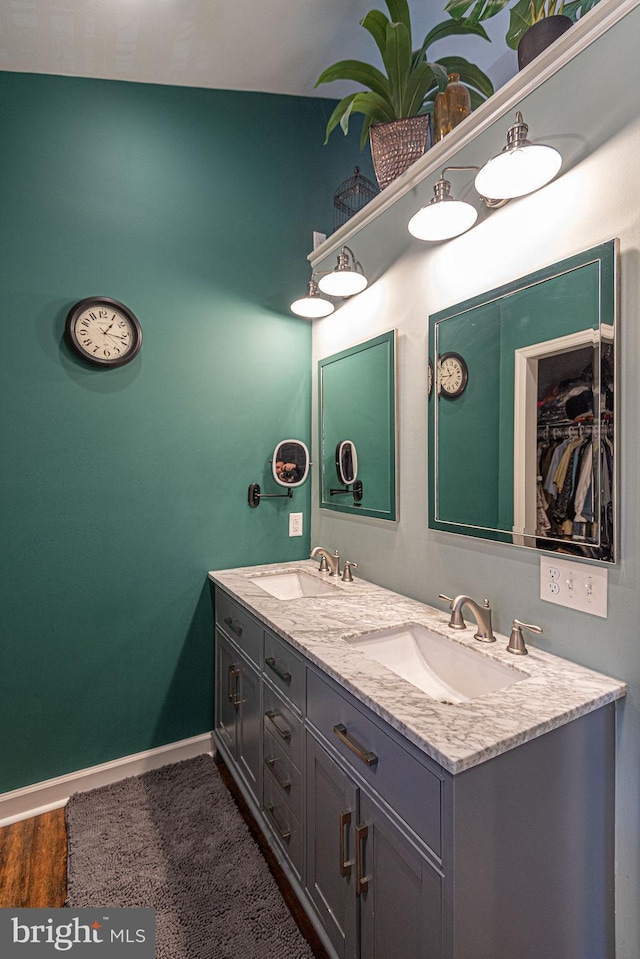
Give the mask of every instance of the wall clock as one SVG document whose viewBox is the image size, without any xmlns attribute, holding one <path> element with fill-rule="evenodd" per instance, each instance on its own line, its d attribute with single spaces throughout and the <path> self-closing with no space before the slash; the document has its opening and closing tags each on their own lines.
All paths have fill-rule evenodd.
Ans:
<svg viewBox="0 0 640 959">
<path fill-rule="evenodd" d="M 440 357 L 438 369 L 438 377 L 439 391 L 442 396 L 451 399 L 458 397 L 465 391 L 468 380 L 468 369 L 465 360 L 458 354 L 454 352 L 447 352 Z"/>
<path fill-rule="evenodd" d="M 65 335 L 71 348 L 86 361 L 98 366 L 112 368 L 121 366 L 131 361 L 139 352 L 142 342 L 142 330 L 137 318 L 129 308 L 115 299 L 99 296 L 93 296 L 80 301 L 73 306 L 67 317 L 65 327 Z"/>
<path fill-rule="evenodd" d="M 428 364 L 428 398 L 430 399 L 432 394 L 434 379 L 434 375 L 433 364 L 430 358 Z"/>
</svg>

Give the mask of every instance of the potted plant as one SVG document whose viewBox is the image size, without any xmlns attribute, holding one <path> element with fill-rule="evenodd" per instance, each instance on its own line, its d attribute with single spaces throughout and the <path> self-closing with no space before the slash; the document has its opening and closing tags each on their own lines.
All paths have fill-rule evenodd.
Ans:
<svg viewBox="0 0 640 959">
<path fill-rule="evenodd" d="M 446 90 L 449 74 L 455 73 L 469 89 L 472 109 L 494 92 L 491 81 L 478 67 L 459 56 L 442 57 L 432 63 L 427 60 L 427 52 L 432 43 L 452 35 L 475 35 L 490 40 L 481 24 L 467 22 L 464 18 L 450 19 L 434 27 L 425 37 L 419 49 L 413 50 L 410 13 L 407 0 L 385 0 L 390 17 L 377 10 L 370 11 L 360 23 L 371 34 L 381 55 L 384 71 L 360 60 L 343 60 L 327 68 L 318 79 L 316 86 L 338 80 L 353 81 L 366 88 L 344 97 L 337 105 L 328 121 L 325 142 L 338 124 L 347 134 L 351 115 L 357 113 L 363 115 L 361 149 L 370 138 L 375 172 L 381 187 L 385 186 L 425 152 L 429 144 L 429 114 L 436 96 Z"/>
<path fill-rule="evenodd" d="M 507 45 L 518 51 L 518 61 L 520 70 L 524 67 L 572 25 L 579 18 L 597 4 L 600 0 L 516 0 L 510 10 L 510 22 L 506 37 Z M 445 9 L 453 19 L 472 24 L 477 24 L 494 16 L 510 4 L 512 0 L 449 0 Z"/>
</svg>

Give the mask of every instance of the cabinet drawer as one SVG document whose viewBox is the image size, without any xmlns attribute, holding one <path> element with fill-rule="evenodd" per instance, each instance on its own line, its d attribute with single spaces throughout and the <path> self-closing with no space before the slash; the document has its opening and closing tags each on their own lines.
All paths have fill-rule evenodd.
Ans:
<svg viewBox="0 0 640 959">
<path fill-rule="evenodd" d="M 264 638 L 264 660 L 263 670 L 275 686 L 300 709 L 302 705 L 302 697 L 304 670 L 302 661 L 289 645 L 270 632 L 265 631 Z"/>
<path fill-rule="evenodd" d="M 414 832 L 424 840 L 437 856 L 441 856 L 441 779 L 406 750 L 381 728 L 382 720 L 374 720 L 364 706 L 356 706 L 339 691 L 311 670 L 307 670 L 307 717 L 317 730 L 341 755 L 346 763 L 368 782 L 411 828 Z"/>
<path fill-rule="evenodd" d="M 225 593 L 219 589 L 216 589 L 215 600 L 215 615 L 217 624 L 245 653 L 260 669 L 262 655 L 262 647 L 263 627 Z"/>
<path fill-rule="evenodd" d="M 281 792 L 276 785 L 272 783 L 270 777 L 265 776 L 264 783 L 264 813 L 280 844 L 298 875 L 302 875 L 302 829 L 300 823 L 282 797 Z"/>
<path fill-rule="evenodd" d="M 273 735 L 282 748 L 284 752 L 298 769 L 301 769 L 302 747 L 302 722 L 293 709 L 279 694 L 265 683 L 263 697 L 264 710 L 263 723 L 265 729 Z"/>
<path fill-rule="evenodd" d="M 301 774 L 271 733 L 265 728 L 263 751 L 264 778 L 270 780 L 275 792 L 282 801 L 286 803 L 298 821 L 302 822 L 302 789 Z"/>
</svg>

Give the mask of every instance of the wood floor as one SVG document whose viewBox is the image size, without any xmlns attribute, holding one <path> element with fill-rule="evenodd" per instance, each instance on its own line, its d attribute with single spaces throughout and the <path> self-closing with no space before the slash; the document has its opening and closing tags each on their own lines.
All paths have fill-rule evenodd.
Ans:
<svg viewBox="0 0 640 959">
<path fill-rule="evenodd" d="M 64 808 L 0 828 L 0 908 L 63 907 L 66 897 L 66 872 L 67 840 Z M 308 942 L 315 959 L 328 959 L 327 954 L 284 874 L 274 857 L 225 766 L 221 764 L 218 769 L 253 837 L 257 843 L 299 928 Z"/>
</svg>

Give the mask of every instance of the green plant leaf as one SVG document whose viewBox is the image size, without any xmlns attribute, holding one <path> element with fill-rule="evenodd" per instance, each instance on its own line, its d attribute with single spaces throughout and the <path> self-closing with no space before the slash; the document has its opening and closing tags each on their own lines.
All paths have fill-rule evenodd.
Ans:
<svg viewBox="0 0 640 959">
<path fill-rule="evenodd" d="M 392 22 L 403 24 L 409 35 L 409 44 L 411 47 L 411 16 L 407 0 L 385 0 L 388 9 L 390 14 L 390 18 Z"/>
<path fill-rule="evenodd" d="M 453 20 L 447 20 L 437 25 L 427 34 L 423 43 L 423 47 L 424 53 L 433 43 L 452 35 L 470 35 L 479 36 L 491 43 L 491 41 L 484 27 L 479 24 L 473 24 L 466 20 L 461 21 Z"/>
<path fill-rule="evenodd" d="M 506 41 L 508 46 L 513 49 L 517 49 L 518 44 L 523 34 L 533 23 L 533 16 L 531 6 L 531 0 L 519 0 L 510 11 L 510 24 L 506 36 Z"/>
<path fill-rule="evenodd" d="M 510 0 L 450 0 L 445 7 L 445 11 L 455 20 L 459 20 L 466 16 L 470 8 L 472 8 L 467 18 L 468 22 L 472 24 L 476 24 L 483 20 L 487 20 L 494 16 L 507 6 Z"/>
<path fill-rule="evenodd" d="M 386 49 L 386 29 L 389 21 L 385 14 L 377 10 L 372 10 L 361 20 L 361 24 L 372 36 L 379 50 L 382 57 L 384 58 Z"/>
<path fill-rule="evenodd" d="M 326 127 L 325 146 L 328 141 L 330 134 L 341 121 L 344 115 L 350 108 L 351 103 L 357 94 L 353 93 L 342 99 L 336 106 L 330 117 Z"/>
<path fill-rule="evenodd" d="M 361 84 L 391 102 L 391 94 L 388 80 L 382 72 L 372 65 L 356 60 L 344 60 L 336 63 L 326 69 L 317 80 L 315 86 L 337 80 L 350 80 Z"/>
<path fill-rule="evenodd" d="M 563 10 L 564 15 L 568 16 L 575 22 L 595 6 L 596 6 L 599 0 L 574 0 L 574 2 L 565 2 Z"/>
<path fill-rule="evenodd" d="M 448 73 L 455 73 L 459 74 L 461 82 L 467 86 L 472 87 L 479 91 L 483 95 L 485 99 L 493 95 L 494 91 L 493 85 L 490 79 L 480 68 L 461 57 L 452 56 L 440 58 L 437 62 L 443 66 Z"/>
<path fill-rule="evenodd" d="M 412 65 L 412 56 L 410 35 L 403 23 L 388 23 L 386 31 L 386 48 L 384 62 L 388 76 L 388 88 L 391 101 L 398 118 L 404 116 L 403 108 L 407 86 Z"/>
<path fill-rule="evenodd" d="M 411 73 L 407 87 L 406 93 L 405 104 L 406 109 L 404 115 L 408 117 L 416 115 L 421 111 L 424 99 L 427 93 L 432 87 L 437 89 L 437 81 L 433 70 L 432 65 L 423 60 L 415 66 Z"/>
</svg>

